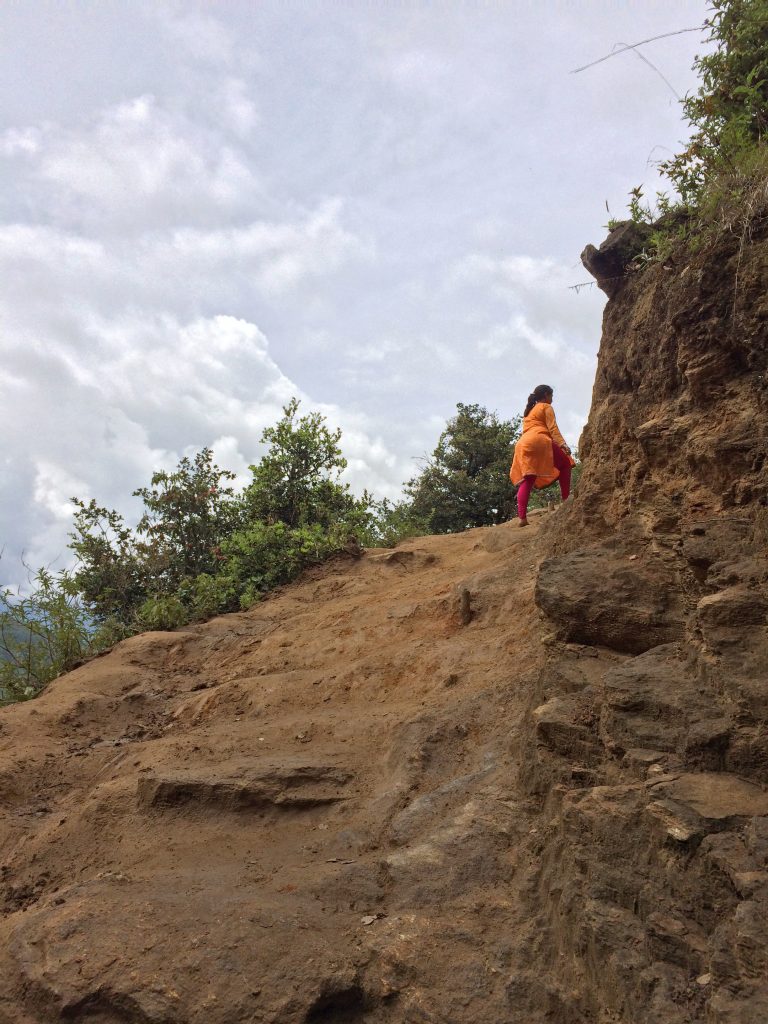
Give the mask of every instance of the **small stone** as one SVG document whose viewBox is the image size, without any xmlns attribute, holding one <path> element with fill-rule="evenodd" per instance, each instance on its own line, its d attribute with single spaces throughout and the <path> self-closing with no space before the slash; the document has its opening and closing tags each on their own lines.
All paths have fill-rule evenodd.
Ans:
<svg viewBox="0 0 768 1024">
<path fill-rule="evenodd" d="M 458 592 L 459 602 L 459 618 L 462 625 L 467 625 L 472 621 L 471 597 L 469 589 L 465 587 L 460 587 Z"/>
<path fill-rule="evenodd" d="M 378 916 L 374 915 L 366 915 L 361 918 L 361 922 L 364 926 L 368 926 L 376 922 Z"/>
<path fill-rule="evenodd" d="M 705 973 L 697 977 L 696 981 L 699 986 L 704 987 L 710 984 L 713 976 L 709 973 Z"/>
</svg>

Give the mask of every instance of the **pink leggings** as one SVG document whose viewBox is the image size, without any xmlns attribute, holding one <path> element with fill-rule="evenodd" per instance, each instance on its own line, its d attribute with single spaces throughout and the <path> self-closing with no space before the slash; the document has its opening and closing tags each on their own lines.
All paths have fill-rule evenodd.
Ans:
<svg viewBox="0 0 768 1024">
<path fill-rule="evenodd" d="M 552 442 L 554 466 L 561 472 L 558 479 L 562 499 L 566 501 L 570 492 L 571 466 L 569 459 L 560 447 Z M 527 516 L 527 509 L 528 503 L 535 479 L 532 474 L 524 477 L 517 490 L 517 499 L 518 517 L 524 520 Z"/>
</svg>

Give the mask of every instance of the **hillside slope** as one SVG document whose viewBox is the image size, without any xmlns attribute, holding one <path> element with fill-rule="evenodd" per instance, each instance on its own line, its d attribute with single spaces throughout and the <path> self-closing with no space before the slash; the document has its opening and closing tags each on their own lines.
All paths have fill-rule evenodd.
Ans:
<svg viewBox="0 0 768 1024">
<path fill-rule="evenodd" d="M 536 805 L 519 793 L 521 729 L 533 681 L 545 660 L 541 619 L 533 604 L 539 526 L 520 531 L 512 525 L 422 540 L 316 570 L 245 614 L 231 615 L 185 631 L 140 635 L 58 681 L 35 702 L 7 709 L 0 718 L 3 916 L 0 949 L 0 1019 L 6 1024 L 69 1020 L 233 1024 L 240 1021 L 532 1021 L 530 1010 L 517 1014 L 509 987 L 511 969 L 535 965 L 536 943 L 527 933 L 524 891 L 533 878 L 528 841 Z M 603 657 L 585 659 L 591 674 Z"/>
</svg>

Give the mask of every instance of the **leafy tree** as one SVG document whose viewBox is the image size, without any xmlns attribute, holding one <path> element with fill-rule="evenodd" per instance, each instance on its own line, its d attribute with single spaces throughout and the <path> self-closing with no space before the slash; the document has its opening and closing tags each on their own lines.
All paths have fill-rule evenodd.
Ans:
<svg viewBox="0 0 768 1024">
<path fill-rule="evenodd" d="M 429 534 L 430 526 L 428 520 L 416 512 L 410 499 L 393 502 L 387 499 L 372 503 L 369 522 L 360 535 L 360 542 L 368 547 L 393 547 L 399 542 L 409 538 Z"/>
<path fill-rule="evenodd" d="M 264 430 L 260 441 L 269 445 L 268 451 L 258 464 L 251 466 L 253 480 L 245 495 L 249 518 L 253 520 L 281 523 L 293 528 L 310 523 L 326 526 L 355 513 L 359 504 L 351 494 L 349 485 L 340 483 L 340 476 L 347 464 L 339 446 L 341 430 L 329 430 L 322 415 L 315 412 L 298 418 L 299 401 L 293 398 L 283 410 L 283 418 L 274 426 Z"/>
<path fill-rule="evenodd" d="M 222 545 L 221 580 L 227 579 L 242 606 L 248 606 L 263 592 L 292 579 L 304 568 L 357 545 L 364 538 L 374 516 L 372 499 L 366 491 L 359 500 L 353 495 L 348 484 L 340 482 L 347 463 L 339 446 L 342 431 L 329 429 L 323 416 L 316 411 L 299 417 L 299 401 L 294 398 L 283 408 L 283 416 L 275 426 L 265 429 L 260 440 L 269 447 L 258 464 L 251 466 L 253 477 L 243 496 L 243 524 Z"/>
<path fill-rule="evenodd" d="M 478 404 L 466 405 L 459 402 L 456 414 L 447 424 L 432 455 L 419 475 L 409 481 L 405 489 L 411 500 L 413 515 L 427 523 L 431 532 L 444 533 L 505 522 L 514 512 L 514 490 L 509 480 L 512 447 L 520 434 L 520 416 L 505 422 Z"/>
<path fill-rule="evenodd" d="M 270 447 L 260 462 L 252 467 L 253 480 L 241 495 L 230 484 L 235 474 L 217 467 L 208 447 L 192 458 L 183 458 L 173 472 L 155 472 L 149 486 L 134 491 L 145 507 L 134 531 L 116 511 L 75 499 L 76 511 L 70 546 L 78 558 L 74 581 L 102 637 L 120 638 L 140 629 L 168 629 L 221 612 L 248 606 L 265 591 L 292 578 L 304 568 L 348 547 L 369 531 L 376 515 L 369 494 L 357 499 L 339 478 L 347 464 L 339 449 L 340 431 L 330 431 L 319 413 L 298 417 L 299 402 L 294 399 L 285 408 L 280 422 L 264 431 L 261 441 Z"/>
<path fill-rule="evenodd" d="M 112 618 L 122 620 L 145 598 L 147 583 L 147 565 L 133 533 L 119 513 L 101 506 L 92 498 L 88 503 L 73 497 L 77 511 L 74 516 L 74 529 L 70 536 L 70 547 L 78 560 L 74 580 L 81 597 L 95 619 L 102 621 Z"/>
<path fill-rule="evenodd" d="M 82 597 L 95 619 L 101 623 L 109 620 L 133 626 L 142 606 L 151 595 L 172 594 L 186 578 L 217 571 L 222 558 L 220 545 L 241 521 L 242 507 L 228 483 L 235 475 L 216 466 L 211 449 L 205 448 L 192 459 L 182 458 L 174 472 L 154 472 L 149 487 L 138 488 L 133 494 L 143 499 L 144 511 L 134 531 L 128 528 L 121 514 L 98 505 L 93 498 L 89 503 L 73 498 L 76 509 L 70 547 L 77 557 L 78 563 L 74 578 Z"/>
<path fill-rule="evenodd" d="M 241 507 L 234 499 L 234 489 L 224 482 L 234 480 L 236 474 L 215 465 L 211 448 L 205 448 L 191 459 L 183 457 L 173 473 L 160 471 L 153 474 L 150 487 L 139 488 L 132 493 L 143 500 L 144 512 L 137 525 L 137 531 L 145 540 L 141 547 L 142 555 L 152 566 L 153 588 L 171 592 L 185 578 L 216 570 L 220 557 L 220 544 L 240 522 Z"/>
</svg>

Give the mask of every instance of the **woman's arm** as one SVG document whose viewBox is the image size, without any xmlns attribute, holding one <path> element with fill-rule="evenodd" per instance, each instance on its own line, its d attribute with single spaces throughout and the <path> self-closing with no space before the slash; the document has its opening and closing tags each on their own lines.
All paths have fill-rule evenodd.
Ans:
<svg viewBox="0 0 768 1024">
<path fill-rule="evenodd" d="M 551 437 L 554 442 L 560 447 L 570 451 L 566 442 L 558 428 L 554 412 L 550 405 L 544 405 L 544 411 L 545 421 Z"/>
</svg>

